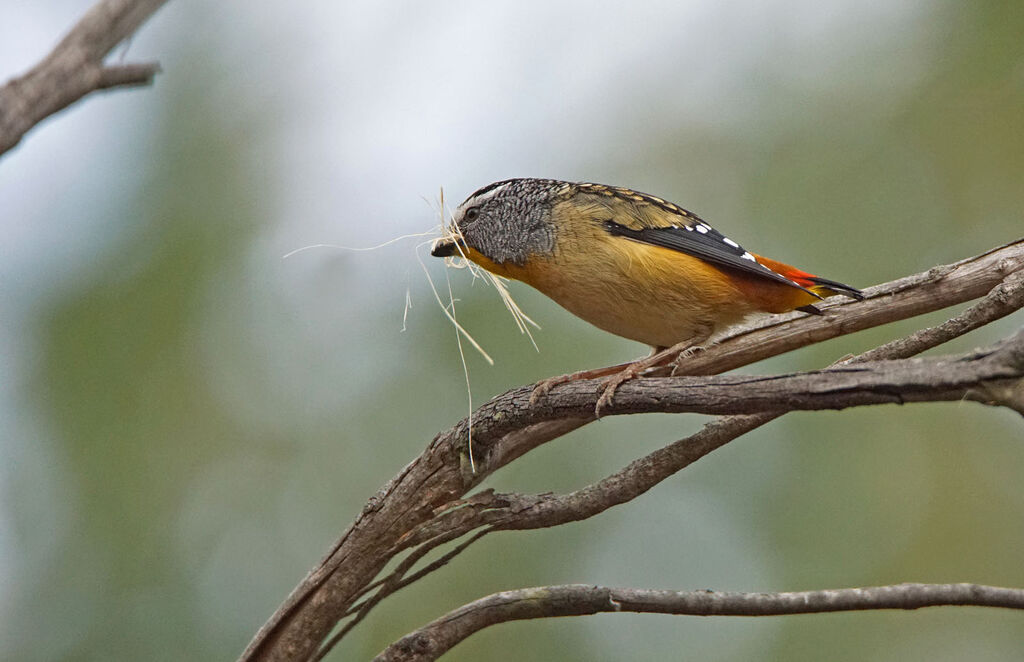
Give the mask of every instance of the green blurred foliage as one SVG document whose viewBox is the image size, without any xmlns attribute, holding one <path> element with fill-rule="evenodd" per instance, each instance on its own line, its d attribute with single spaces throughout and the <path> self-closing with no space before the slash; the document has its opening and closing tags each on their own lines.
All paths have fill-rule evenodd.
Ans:
<svg viewBox="0 0 1024 662">
<path fill-rule="evenodd" d="M 414 310 L 405 334 L 397 334 L 395 308 L 366 293 L 349 256 L 326 260 L 318 273 L 325 291 L 305 300 L 273 280 L 288 266 L 252 264 L 253 250 L 277 224 L 263 134 L 272 132 L 274 109 L 210 90 L 212 51 L 191 62 L 198 77 L 168 90 L 144 177 L 123 215 L 122 236 L 35 321 L 39 352 L 28 401 L 48 432 L 46 477 L 23 475 L 9 489 L 16 528 L 19 610 L 0 644 L 0 659 L 224 659 L 233 657 L 376 489 L 469 407 L 454 334 L 423 285 L 413 284 Z M 916 581 L 970 581 L 1023 586 L 1024 457 L 1019 416 L 964 403 L 790 415 L 726 447 L 629 505 L 558 530 L 500 534 L 483 539 L 448 567 L 380 606 L 331 659 L 365 659 L 405 632 L 470 599 L 512 587 L 568 582 L 733 590 L 793 590 Z M 758 251 L 847 282 L 869 285 L 973 254 L 1020 236 L 1024 203 L 1024 13 L 1012 2 L 934 5 L 900 40 L 869 45 L 811 79 L 773 78 L 769 69 L 753 72 L 742 120 L 697 128 L 672 117 L 672 108 L 645 108 L 646 130 L 611 137 L 602 164 L 607 179 L 675 199 Z M 941 659 L 1010 660 L 1024 648 L 1020 616 L 991 610 L 948 609 L 749 620 L 616 616 L 511 624 L 483 632 L 455 649 L 451 659 Z M 451 274 L 461 322 L 498 360 L 493 369 L 466 349 L 475 402 L 543 376 L 630 358 L 644 349 L 595 331 L 534 292 L 513 285 L 517 300 L 542 326 L 539 355 L 511 324 L 494 295 L 460 272 Z M 531 454 L 487 481 L 498 490 L 558 491 L 597 479 L 638 455 L 700 428 L 701 416 L 601 421 Z M 754 372 L 812 368 L 920 327 L 920 319 L 865 332 L 747 368 Z M 323 307 L 339 309 L 335 351 L 304 341 Z M 950 347 L 987 343 L 1021 324 L 1019 314 Z M 635 120 L 638 110 L 624 101 L 593 111 Z M 897 73 L 908 60 L 920 72 L 911 83 Z M 380 260 L 408 260 L 384 251 Z"/>
</svg>

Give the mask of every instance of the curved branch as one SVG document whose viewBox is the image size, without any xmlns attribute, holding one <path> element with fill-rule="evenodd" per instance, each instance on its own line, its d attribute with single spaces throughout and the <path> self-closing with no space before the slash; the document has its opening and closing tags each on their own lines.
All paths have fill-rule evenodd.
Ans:
<svg viewBox="0 0 1024 662">
<path fill-rule="evenodd" d="M 47 117 L 63 109 L 92 92 L 112 88 L 150 84 L 160 67 L 155 63 L 104 66 L 103 59 L 116 45 L 126 39 L 167 0 L 103 0 L 93 6 L 46 58 L 26 73 L 7 82 L 0 90 L 0 155 L 13 148 L 30 129 Z"/>
<path fill-rule="evenodd" d="M 869 288 L 864 291 L 866 301 L 860 302 L 840 297 L 833 297 L 819 306 L 825 315 L 807 316 L 800 313 L 772 316 L 734 329 L 711 350 L 696 355 L 685 363 L 685 375 L 717 374 L 824 340 L 931 312 L 984 296 L 1011 274 L 1024 270 L 1024 237 L 979 255 Z"/>
<path fill-rule="evenodd" d="M 379 662 L 423 662 L 434 660 L 474 633 L 492 625 L 517 620 L 623 612 L 708 616 L 715 615 L 742 616 L 763 616 L 863 610 L 894 609 L 908 610 L 937 606 L 962 605 L 1024 609 L 1024 590 L 974 584 L 928 584 L 906 583 L 888 586 L 777 593 L 748 593 L 703 591 L 675 591 L 576 585 L 547 586 L 495 593 L 463 606 L 398 640 L 374 659 Z"/>
<path fill-rule="evenodd" d="M 961 400 L 990 382 L 1020 379 L 1024 374 L 1024 334 L 1019 334 L 997 348 L 958 356 L 908 361 L 881 361 L 850 363 L 827 369 L 773 376 L 749 375 L 728 375 L 697 377 L 652 377 L 627 382 L 617 389 L 614 400 L 604 411 L 609 415 L 659 412 L 664 413 L 699 413 L 712 415 L 751 414 L 763 412 L 832 409 L 877 404 L 925 401 Z M 604 388 L 598 380 L 582 380 L 560 386 L 556 404 L 522 410 L 525 424 L 572 418 L 584 418 L 591 414 Z M 507 400 L 514 405 L 529 395 L 529 387 L 504 394 L 494 401 L 499 408 Z"/>
<path fill-rule="evenodd" d="M 820 305 L 823 315 L 812 316 L 799 313 L 771 316 L 736 328 L 714 345 L 688 359 L 681 369 L 688 375 L 713 375 L 740 367 L 824 340 L 941 309 L 978 298 L 1003 285 L 1004 280 L 1024 271 L 1024 238 L 975 256 L 866 289 L 866 301 L 858 302 L 835 297 Z M 529 400 L 533 385 L 506 392 L 480 407 L 472 416 L 476 472 L 468 471 L 468 462 L 464 462 L 464 479 L 471 485 L 478 484 L 492 472 L 532 449 L 594 420 L 591 407 L 582 409 L 579 417 L 554 417 L 551 413 L 577 396 L 572 393 L 587 382 L 571 382 L 553 388 L 541 401 L 530 407 Z M 1017 295 L 992 299 L 990 305 L 1003 311 L 995 320 L 1020 308 L 1019 280 L 1010 280 L 1006 286 Z M 434 443 L 458 443 L 467 448 L 467 419 L 436 438 Z M 914 353 L 889 356 L 878 354 L 870 358 L 904 358 Z M 616 399 L 629 387 L 628 382 L 617 391 Z M 668 374 L 668 368 L 648 374 Z"/>
<path fill-rule="evenodd" d="M 548 527 L 592 517 L 612 507 L 631 501 L 694 462 L 734 439 L 775 419 L 783 413 L 769 411 L 761 414 L 723 417 L 708 423 L 697 433 L 656 450 L 603 479 L 570 493 L 533 495 L 483 493 L 475 496 L 477 526 L 489 526 L 491 530 L 518 530 Z M 1024 271 L 1010 276 L 979 302 L 959 315 L 936 327 L 923 329 L 909 336 L 844 361 L 844 366 L 863 364 L 866 357 L 900 359 L 935 347 L 1024 306 Z M 1004 352 L 1010 362 L 1020 366 L 1024 358 L 1024 330 L 1000 344 L 994 354 Z M 992 389 L 980 386 L 965 392 L 965 397 L 1012 407 L 1024 415 L 1024 411 L 992 396 Z M 455 521 L 444 521 L 443 513 L 423 527 L 435 536 L 454 528 Z M 468 530 L 467 517 L 460 517 L 457 523 L 460 530 Z M 1017 391 L 1021 390 L 1021 379 L 1016 379 Z M 965 355 L 976 356 L 984 352 Z"/>
<path fill-rule="evenodd" d="M 460 503 L 449 512 L 458 516 L 446 520 L 444 512 L 416 531 L 418 537 L 429 536 L 438 537 L 448 532 L 460 535 L 476 527 L 487 526 L 444 557 L 445 564 L 481 536 L 496 530 L 518 530 L 548 527 L 592 517 L 612 507 L 630 501 L 722 445 L 778 417 L 778 412 L 750 416 L 730 416 L 709 423 L 698 433 L 657 450 L 594 484 L 564 495 L 547 494 L 532 495 L 480 493 L 470 501 Z M 981 300 L 960 314 L 936 327 L 922 329 L 907 337 L 846 360 L 843 364 L 857 364 L 872 360 L 905 358 L 942 344 L 1024 307 L 1024 271 L 1013 273 Z M 1006 351 L 1010 345 L 1020 353 L 1024 332 L 1020 332 L 1013 341 L 1001 343 L 999 351 Z M 436 568 L 428 566 L 401 582 L 404 587 Z M 342 637 L 336 636 L 323 647 L 319 655 L 325 654 Z M 394 591 L 385 587 L 375 596 L 378 602 Z M 967 356 L 977 356 L 983 353 L 977 352 Z"/>
<path fill-rule="evenodd" d="M 592 401 L 584 418 L 557 409 L 572 405 L 573 384 L 556 387 L 534 407 L 529 405 L 530 388 L 515 389 L 482 406 L 472 416 L 476 472 L 468 463 L 467 420 L 436 436 L 427 449 L 371 498 L 360 515 L 255 636 L 240 660 L 306 660 L 312 658 L 329 633 L 395 555 L 454 530 L 468 531 L 480 525 L 509 529 L 553 525 L 559 518 L 588 516 L 630 499 L 695 460 L 781 414 L 777 411 L 715 420 L 695 435 L 640 459 L 591 488 L 605 490 L 605 500 L 582 491 L 560 497 L 525 497 L 518 495 L 480 495 L 462 502 L 465 493 L 494 471 L 532 449 L 592 421 Z M 826 305 L 824 317 L 779 316 L 741 329 L 687 363 L 687 371 L 718 372 L 834 336 L 939 309 L 983 296 L 1006 280 L 1005 288 L 1018 293 L 1020 281 L 1006 278 L 1024 270 L 1024 238 L 978 256 L 869 289 L 867 302 Z M 947 339 L 1019 308 L 1019 304 L 990 295 L 975 316 L 893 348 L 871 358 L 902 358 Z M 396 583 L 396 577 L 382 586 L 383 598 Z"/>
</svg>

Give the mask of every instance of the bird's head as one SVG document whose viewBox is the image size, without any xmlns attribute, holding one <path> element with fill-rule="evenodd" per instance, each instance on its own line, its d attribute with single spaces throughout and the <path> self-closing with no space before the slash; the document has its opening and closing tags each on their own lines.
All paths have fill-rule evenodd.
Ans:
<svg viewBox="0 0 1024 662">
<path fill-rule="evenodd" d="M 453 213 L 451 233 L 434 244 L 430 253 L 437 258 L 463 255 L 472 259 L 477 254 L 495 265 L 524 266 L 532 255 L 549 255 L 555 247 L 555 228 L 551 219 L 553 203 L 566 192 L 567 183 L 554 180 L 532 179 L 510 179 L 485 186 L 468 197 Z"/>
</svg>

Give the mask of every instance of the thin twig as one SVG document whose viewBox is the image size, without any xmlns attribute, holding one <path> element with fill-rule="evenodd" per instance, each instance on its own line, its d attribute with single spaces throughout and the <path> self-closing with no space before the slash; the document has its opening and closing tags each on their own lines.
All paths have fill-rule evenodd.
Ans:
<svg viewBox="0 0 1024 662">
<path fill-rule="evenodd" d="M 925 584 L 908 583 L 888 586 L 777 593 L 750 593 L 701 591 L 680 591 L 616 588 L 587 585 L 566 585 L 529 588 L 492 594 L 457 609 L 397 641 L 375 658 L 376 662 L 428 662 L 435 659 L 474 633 L 491 625 L 516 620 L 624 612 L 709 616 L 763 616 L 864 610 L 897 609 L 907 610 L 938 606 L 963 605 L 1024 609 L 1024 589 L 1007 588 L 974 584 Z"/>
<path fill-rule="evenodd" d="M 896 359 L 912 357 L 1006 316 L 1024 307 L 1024 269 L 1009 274 L 983 298 L 962 313 L 939 325 L 920 330 L 904 338 L 895 340 L 861 354 L 858 358 L 864 362 L 883 359 Z"/>
<path fill-rule="evenodd" d="M 385 580 L 379 592 L 367 600 L 361 605 L 357 604 L 344 615 L 356 614 L 356 617 L 329 639 L 324 644 L 313 660 L 317 662 L 325 657 L 341 639 L 365 617 L 373 607 L 386 597 L 411 584 L 446 565 L 458 555 L 493 529 L 483 529 L 415 573 L 404 578 L 396 572 L 389 576 L 397 578 L 393 583 Z M 424 554 L 435 547 L 425 547 Z"/>
</svg>

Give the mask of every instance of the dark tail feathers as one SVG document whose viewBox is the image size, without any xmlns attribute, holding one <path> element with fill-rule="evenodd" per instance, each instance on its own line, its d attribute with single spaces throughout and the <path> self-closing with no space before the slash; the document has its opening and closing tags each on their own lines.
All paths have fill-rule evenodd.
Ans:
<svg viewBox="0 0 1024 662">
<path fill-rule="evenodd" d="M 807 279 L 813 283 L 815 287 L 810 288 L 820 294 L 837 294 L 844 295 L 857 300 L 864 300 L 864 295 L 860 290 L 842 283 L 814 276 Z M 820 287 L 824 292 L 817 291 Z"/>
</svg>

